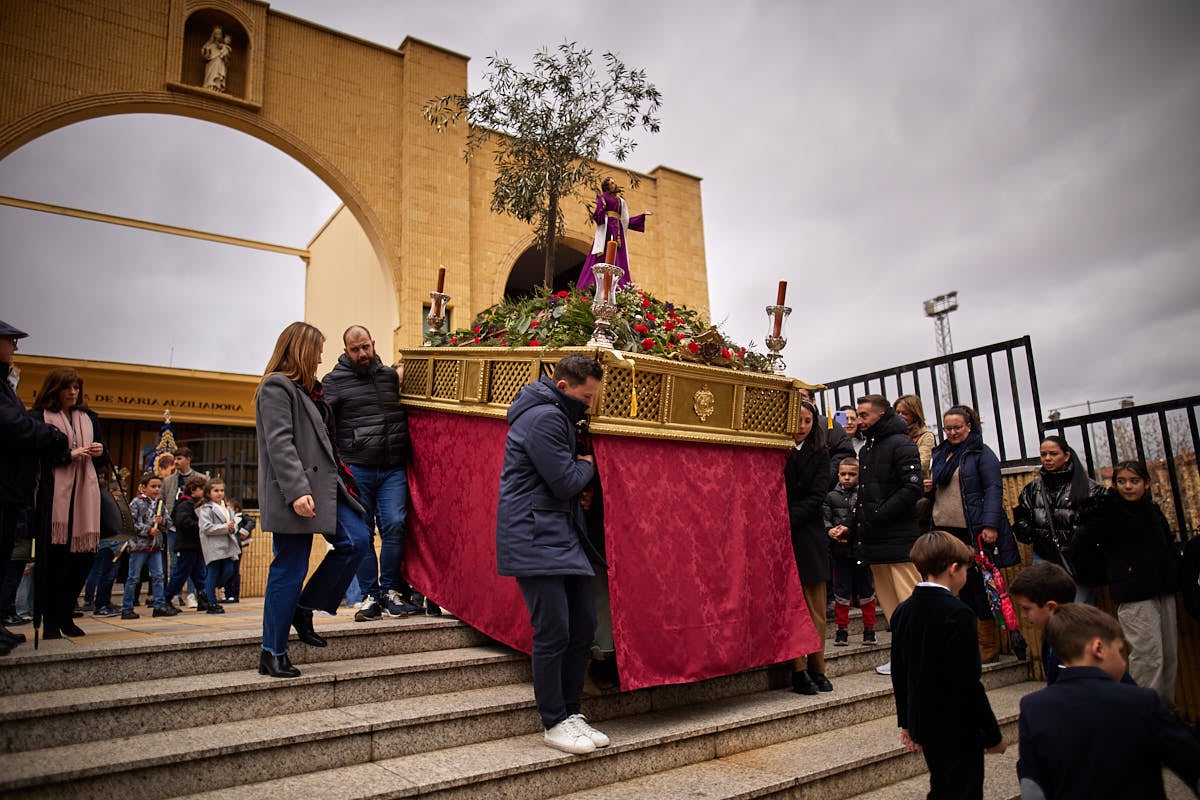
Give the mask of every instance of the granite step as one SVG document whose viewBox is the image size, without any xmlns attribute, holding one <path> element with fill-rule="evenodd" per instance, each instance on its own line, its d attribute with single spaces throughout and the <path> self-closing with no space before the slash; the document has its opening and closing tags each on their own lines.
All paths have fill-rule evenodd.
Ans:
<svg viewBox="0 0 1200 800">
<path fill-rule="evenodd" d="M 64 675 L 109 664 L 117 671 L 104 674 L 109 683 L 10 695 L 0 707 L 0 752 L 11 752 L 105 739 L 135 730 L 143 733 L 361 703 L 422 694 L 432 694 L 530 680 L 528 658 L 498 644 L 435 650 L 418 650 L 385 656 L 353 657 L 337 661 L 319 660 L 340 653 L 362 651 L 355 638 L 388 637 L 386 631 L 405 630 L 405 645 L 423 647 L 441 640 L 413 636 L 412 624 L 323 628 L 331 643 L 328 649 L 313 648 L 297 643 L 294 651 L 303 673 L 297 680 L 280 681 L 258 675 L 256 671 L 202 672 L 139 680 L 156 672 L 146 669 L 148 654 L 144 643 L 108 649 L 102 658 L 79 654 L 72 660 L 50 655 L 44 663 Z M 790 668 L 781 666 L 724 677 L 696 685 L 655 689 L 657 707 L 790 686 Z M 837 647 L 828 642 L 827 674 L 831 677 L 872 668 L 885 660 L 889 634 L 881 632 L 879 645 Z M 239 655 L 227 663 L 256 664 L 257 640 L 248 643 L 243 636 L 232 643 L 227 639 L 209 641 L 206 649 L 189 647 L 180 651 L 201 664 L 237 646 Z M 420 633 L 463 634 L 466 641 L 478 638 L 458 622 L 420 622 Z M 163 659 L 173 643 L 160 641 L 153 651 Z"/>
<path fill-rule="evenodd" d="M 613 738 L 613 746 L 581 758 L 546 748 L 530 701 L 523 713 L 530 732 L 400 756 L 388 754 L 383 744 L 361 744 L 360 764 L 346 758 L 331 772 L 317 765 L 288 776 L 256 783 L 221 779 L 215 763 L 203 777 L 210 781 L 202 798 L 295 798 L 321 794 L 323 800 L 342 798 L 427 797 L 491 797 L 538 798 L 561 794 L 564 786 L 589 787 L 643 776 L 874 720 L 889 719 L 894 712 L 890 684 L 872 671 L 841 676 L 833 692 L 809 697 L 778 690 L 628 713 L 641 692 L 616 696 L 626 704 L 615 719 L 604 719 L 613 709 L 603 707 L 603 697 L 585 700 L 585 712 Z M 1013 663 L 989 666 L 989 679 L 1002 691 L 1025 680 L 1024 666 Z M 192 769 L 172 768 L 176 780 L 193 786 Z M 259 770 L 275 766 L 274 759 L 254 757 Z"/>
<path fill-rule="evenodd" d="M 712 800 L 742 800 L 750 798 L 802 798 L 806 800 L 896 800 L 923 797 L 928 790 L 928 778 L 922 756 L 908 752 L 899 744 L 894 715 L 888 716 L 747 751 L 723 754 L 719 749 L 712 760 L 672 770 L 556 796 L 558 800 L 673 800 L 684 797 Z M 1002 756 L 987 756 L 987 798 L 1019 797 L 1015 768 L 1018 709 L 1021 697 L 1041 687 L 1039 683 L 1025 682 L 990 690 L 989 699 L 1011 748 Z"/>
<path fill-rule="evenodd" d="M 25 646 L 0 660 L 0 697 L 32 692 L 52 691 L 113 683 L 139 676 L 175 676 L 227 673 L 231 667 L 256 667 L 262 641 L 258 632 L 230 631 L 157 636 L 152 639 L 111 642 L 76 651 L 39 652 Z M 316 630 L 330 642 L 327 648 L 311 648 L 292 638 L 293 658 L 301 670 L 305 664 L 442 650 L 496 643 L 457 619 L 421 616 L 361 623 L 317 619 Z"/>
<path fill-rule="evenodd" d="M 986 755 L 983 796 L 988 800 L 1020 800 L 1021 795 L 1016 770 L 1018 751 L 1015 740 L 1017 735 L 1014 731 L 1005 735 L 1009 742 L 1009 747 L 1003 755 Z M 929 779 L 927 771 L 923 770 L 920 774 L 907 779 L 846 798 L 845 800 L 909 800 L 925 796 L 929 789 Z"/>
<path fill-rule="evenodd" d="M 259 675 L 256 670 L 149 678 L 139 662 L 126 662 L 121 673 L 131 678 L 124 682 L 7 696 L 0 708 L 1 752 L 14 752 L 124 736 L 130 731 L 149 733 L 291 713 L 530 681 L 528 658 L 500 645 L 491 645 L 305 664 L 301 677 L 284 681 Z"/>
<path fill-rule="evenodd" d="M 131 772 L 141 786 L 165 763 L 172 763 L 171 780 L 160 792 L 177 790 L 177 776 L 194 769 L 201 780 L 209 771 L 205 763 L 214 760 L 237 764 L 234 753 L 310 747 L 323 740 L 336 750 L 354 738 L 369 742 L 369 758 L 391 757 L 424 749 L 531 733 L 539 730 L 525 657 L 498 645 L 311 664 L 299 679 L 283 681 L 263 677 L 250 670 L 143 681 L 14 696 L 1 712 L 10 752 L 0 758 L 0 794 L 25 792 L 44 782 L 70 795 L 73 782 L 125 784 Z M 763 668 L 692 684 L 601 694 L 587 699 L 587 711 L 596 721 L 654 712 L 759 693 L 790 684 L 789 667 Z M 846 670 L 879 653 L 831 653 L 828 673 L 840 682 Z M 869 671 L 858 674 L 860 683 L 871 690 L 865 698 L 877 703 L 891 691 L 887 680 Z M 215 750 L 198 745 L 197 730 L 226 746 Z M 1023 675 L 1008 669 L 995 671 L 994 680 L 1019 680 Z M 235 766 L 227 779 L 235 783 L 243 779 Z M 309 761 L 284 769 L 304 771 Z M 137 737 L 121 737 L 131 729 L 140 732 Z M 502 682 L 514 676 L 522 683 Z"/>
</svg>

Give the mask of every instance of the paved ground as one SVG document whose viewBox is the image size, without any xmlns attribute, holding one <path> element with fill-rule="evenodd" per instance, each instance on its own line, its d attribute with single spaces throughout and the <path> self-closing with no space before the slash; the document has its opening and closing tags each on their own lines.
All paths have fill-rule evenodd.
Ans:
<svg viewBox="0 0 1200 800">
<path fill-rule="evenodd" d="M 40 641 L 37 652 L 56 653 L 84 650 L 107 643 L 151 638 L 156 635 L 180 635 L 220 631 L 239 631 L 251 633 L 261 632 L 263 598 L 245 598 L 234 604 L 225 604 L 226 614 L 210 614 L 186 608 L 174 617 L 152 617 L 152 609 L 140 605 L 133 610 L 141 615 L 139 619 L 123 620 L 120 616 L 106 617 L 95 617 L 88 613 L 74 620 L 87 634 L 83 637 Z M 354 609 L 342 608 L 336 618 L 320 613 L 315 615 L 315 626 L 319 631 L 324 625 L 352 622 Z M 25 634 L 28 642 L 14 650 L 15 654 L 29 654 L 33 652 L 33 633 L 31 624 L 8 627 L 12 632 Z M 365 626 L 373 623 L 360 623 Z"/>
</svg>

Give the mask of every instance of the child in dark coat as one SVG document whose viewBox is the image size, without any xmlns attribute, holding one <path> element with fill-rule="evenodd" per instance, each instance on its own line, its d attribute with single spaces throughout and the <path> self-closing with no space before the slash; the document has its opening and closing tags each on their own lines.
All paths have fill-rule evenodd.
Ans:
<svg viewBox="0 0 1200 800">
<path fill-rule="evenodd" d="M 1170 768 L 1200 797 L 1200 743 L 1152 691 L 1119 682 L 1125 670 L 1124 644 L 1121 627 L 1111 616 L 1092 606 L 1072 603 L 1061 606 L 1046 622 L 1046 635 L 1065 664 L 1054 685 L 1024 697 L 1020 705 L 1020 756 L 1017 768 L 1023 800 L 1092 800 L 1096 798 L 1165 798 L 1162 767 Z"/>
<path fill-rule="evenodd" d="M 908 599 L 898 606 L 892 618 L 892 677 L 901 741 L 909 750 L 922 752 L 930 771 L 930 798 L 959 798 L 963 800 L 982 800 L 984 770 L 983 753 L 1002 753 L 1007 749 L 981 680 L 981 666 L 974 612 L 957 597 L 966 582 L 968 570 L 973 561 L 973 551 L 963 542 L 945 531 L 933 531 L 918 538 L 911 551 L 911 558 L 923 578 Z"/>
<path fill-rule="evenodd" d="M 852 597 L 858 596 L 863 618 L 863 644 L 875 644 L 876 605 L 870 567 L 855 551 L 862 551 L 854 536 L 854 510 L 857 503 L 859 464 L 856 458 L 844 458 L 837 468 L 837 486 L 826 495 L 823 506 L 823 519 L 830 545 L 833 565 L 833 592 L 835 600 L 835 646 L 848 646 L 849 613 Z"/>
<path fill-rule="evenodd" d="M 166 588 L 166 597 L 171 598 L 182 589 L 189 577 L 196 586 L 204 586 L 206 575 L 205 562 L 202 554 L 197 514 L 194 506 L 203 499 L 203 491 L 208 481 L 204 475 L 194 472 L 184 483 L 184 496 L 176 502 L 172 511 L 172 520 L 174 524 L 176 556 L 175 569 Z M 198 611 L 206 611 L 209 604 L 202 593 L 197 595 Z"/>
<path fill-rule="evenodd" d="M 1077 536 L 1083 543 L 1096 542 L 1104 556 L 1109 588 L 1125 638 L 1132 649 L 1128 669 L 1137 685 L 1155 689 L 1169 707 L 1173 705 L 1178 661 L 1178 637 L 1175 594 L 1178 590 L 1178 554 L 1171 531 L 1161 509 L 1149 498 L 1149 473 L 1141 462 L 1122 462 L 1114 468 L 1112 489 L 1098 501 L 1087 505 L 1082 514 L 1082 528 Z"/>
</svg>

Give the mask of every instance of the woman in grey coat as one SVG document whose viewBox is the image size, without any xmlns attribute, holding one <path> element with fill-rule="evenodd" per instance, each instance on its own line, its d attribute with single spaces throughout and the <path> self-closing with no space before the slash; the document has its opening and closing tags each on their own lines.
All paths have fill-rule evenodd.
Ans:
<svg viewBox="0 0 1200 800">
<path fill-rule="evenodd" d="M 281 332 L 256 395 L 256 429 L 258 449 L 258 489 L 262 528 L 273 533 L 274 558 L 269 570 L 263 611 L 263 639 L 259 673 L 276 677 L 295 677 L 300 674 L 288 658 L 288 630 L 294 625 L 301 641 L 313 646 L 325 646 L 325 641 L 313 629 L 312 612 L 315 608 L 334 615 L 348 586 L 370 546 L 370 534 L 361 505 L 355 497 L 352 479 L 337 455 L 331 434 L 332 416 L 322 396 L 320 383 L 316 378 L 325 338 L 316 327 L 297 321 Z M 332 548 L 302 590 L 314 533 L 322 533 Z"/>
</svg>

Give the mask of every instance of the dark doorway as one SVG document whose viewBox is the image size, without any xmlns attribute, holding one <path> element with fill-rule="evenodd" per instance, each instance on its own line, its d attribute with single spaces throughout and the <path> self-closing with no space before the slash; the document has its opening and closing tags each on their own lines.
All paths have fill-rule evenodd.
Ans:
<svg viewBox="0 0 1200 800">
<path fill-rule="evenodd" d="M 517 258 L 509 274 L 504 293 L 506 298 L 518 298 L 528 296 L 544 283 L 544 272 L 545 258 L 543 251 L 536 245 L 532 245 Z M 564 239 L 559 241 L 555 254 L 555 276 L 552 291 L 566 290 L 578 280 L 586 255 L 587 244 L 577 241 Z"/>
</svg>

